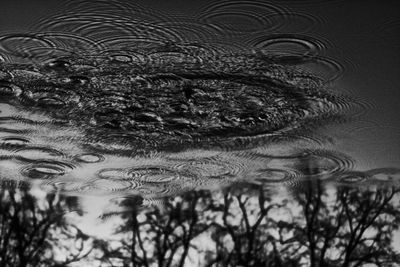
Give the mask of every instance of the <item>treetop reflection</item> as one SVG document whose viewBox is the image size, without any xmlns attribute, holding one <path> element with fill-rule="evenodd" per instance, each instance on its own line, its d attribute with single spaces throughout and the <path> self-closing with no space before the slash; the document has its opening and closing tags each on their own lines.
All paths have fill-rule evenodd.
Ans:
<svg viewBox="0 0 400 267">
<path fill-rule="evenodd" d="M 400 188 L 393 186 L 372 188 L 328 187 L 317 180 L 305 182 L 288 197 L 280 197 L 264 186 L 256 185 L 236 185 L 221 191 L 195 191 L 165 200 L 162 206 L 141 207 L 141 197 L 127 197 L 118 203 L 124 212 L 105 214 L 102 218 L 115 217 L 118 224 L 113 235 L 109 237 L 100 237 L 84 233 L 77 224 L 67 219 L 66 211 L 82 211 L 77 198 L 50 194 L 42 199 L 35 198 L 27 188 L 19 190 L 5 189 L 1 190 L 1 230 L 0 251 L 1 266 L 81 266 L 86 262 L 96 263 L 100 266 L 393 266 L 400 261 L 400 251 L 395 242 L 400 220 L 399 197 Z"/>
</svg>

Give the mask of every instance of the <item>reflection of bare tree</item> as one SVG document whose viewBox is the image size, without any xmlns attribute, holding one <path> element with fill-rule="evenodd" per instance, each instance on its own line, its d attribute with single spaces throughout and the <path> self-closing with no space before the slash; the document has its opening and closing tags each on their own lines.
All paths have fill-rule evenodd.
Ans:
<svg viewBox="0 0 400 267">
<path fill-rule="evenodd" d="M 123 266 L 129 266 L 130 262 L 133 266 L 184 266 L 190 249 L 194 249 L 191 243 L 192 240 L 208 230 L 212 226 L 212 221 L 205 218 L 198 209 L 207 205 L 209 205 L 210 195 L 205 192 L 193 192 L 183 197 L 183 199 L 177 198 L 166 203 L 163 212 L 159 209 L 151 209 L 144 213 L 139 214 L 137 210 L 132 211 L 129 215 L 124 215 L 124 224 L 117 229 L 116 234 L 123 233 L 129 233 L 129 237 L 122 238 L 120 246 L 112 249 L 107 242 L 101 242 L 97 245 L 104 253 L 100 260 L 112 265 L 116 258 L 123 261 Z"/>
<path fill-rule="evenodd" d="M 330 201 L 319 183 L 309 183 L 308 188 L 298 195 L 298 200 L 303 212 L 293 225 L 295 236 L 293 242 L 300 242 L 306 249 L 302 256 L 308 259 L 311 266 L 362 266 L 369 263 L 379 266 L 387 266 L 400 261 L 400 254 L 394 250 L 391 244 L 394 232 L 398 229 L 398 224 L 400 217 L 400 211 L 394 203 L 394 195 L 400 191 L 392 187 L 378 190 L 361 188 L 339 188 Z M 300 227 L 300 222 L 305 220 L 305 227 Z"/>
<path fill-rule="evenodd" d="M 67 225 L 64 217 L 66 208 L 74 204 L 70 199 L 62 198 L 56 195 L 52 194 L 47 195 L 44 201 L 39 201 L 26 190 L 22 189 L 17 191 L 13 189 L 0 189 L 0 196 L 0 266 L 20 267 L 31 266 L 65 266 L 72 262 L 78 261 L 87 255 L 88 252 L 83 253 L 84 248 L 83 243 L 88 237 L 72 225 Z M 74 245 L 69 247 L 62 259 L 56 259 L 54 247 L 60 250 L 64 246 L 67 239 L 74 240 Z M 76 251 L 71 250 L 72 247 L 76 247 Z"/>
<path fill-rule="evenodd" d="M 266 198 L 261 190 L 253 204 L 249 204 L 253 199 L 245 194 L 240 194 L 234 195 L 229 193 L 224 195 L 222 219 L 223 223 L 219 224 L 217 230 L 213 236 L 216 246 L 216 257 L 207 264 L 210 266 L 214 265 L 231 266 L 278 266 L 283 264 L 276 250 L 269 251 L 268 246 L 271 245 L 268 229 L 273 227 L 272 222 L 266 217 L 271 209 L 281 207 L 281 205 L 275 204 L 268 205 Z M 229 249 L 226 245 L 228 241 L 233 243 L 233 249 Z"/>
<path fill-rule="evenodd" d="M 393 188 L 379 189 L 365 189 L 342 187 L 328 191 L 318 182 L 308 182 L 303 190 L 297 192 L 293 200 L 289 201 L 274 202 L 259 188 L 255 195 L 254 191 L 228 190 L 223 194 L 212 194 L 208 192 L 199 192 L 173 199 L 167 202 L 163 211 L 157 208 L 141 211 L 136 210 L 128 216 L 123 217 L 125 223 L 117 229 L 117 233 L 125 236 L 120 244 L 113 247 L 106 242 L 100 242 L 98 247 L 104 252 L 100 260 L 112 266 L 192 266 L 191 258 L 202 258 L 201 266 L 361 266 L 370 263 L 380 266 L 390 266 L 400 260 L 400 255 L 392 245 L 393 235 L 398 228 L 400 217 L 400 210 L 394 200 L 398 190 Z M 124 264 L 117 264 L 118 260 Z"/>
<path fill-rule="evenodd" d="M 285 201 L 270 197 L 261 186 L 234 187 L 218 193 L 206 191 L 194 192 L 167 200 L 163 208 L 137 209 L 138 198 L 129 198 L 123 204 L 134 208 L 131 212 L 124 214 L 112 241 L 99 238 L 90 246 L 92 238 L 83 233 L 75 226 L 66 222 L 65 210 L 76 209 L 75 199 L 62 197 L 56 194 L 49 194 L 40 200 L 30 194 L 28 189 L 0 189 L 0 266 L 65 266 L 83 260 L 98 260 L 100 266 L 269 266 L 330 266 L 355 267 L 370 264 L 374 266 L 392 266 L 400 261 L 399 247 L 393 247 L 393 237 L 399 227 L 400 220 L 399 189 L 394 187 L 374 188 L 338 187 L 327 190 L 319 180 L 304 182 L 303 188 L 294 193 L 292 198 Z"/>
</svg>

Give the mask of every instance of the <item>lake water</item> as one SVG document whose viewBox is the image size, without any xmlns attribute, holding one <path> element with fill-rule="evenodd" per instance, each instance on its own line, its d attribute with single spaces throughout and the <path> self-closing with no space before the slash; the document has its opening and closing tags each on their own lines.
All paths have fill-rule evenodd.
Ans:
<svg viewBox="0 0 400 267">
<path fill-rule="evenodd" d="M 395 1 L 306 0 L 302 1 L 131 1 L 123 0 L 17 1 L 5 0 L 0 6 L 0 266 L 316 266 L 400 266 L 400 126 L 398 117 L 400 94 L 400 31 L 399 8 Z"/>
</svg>

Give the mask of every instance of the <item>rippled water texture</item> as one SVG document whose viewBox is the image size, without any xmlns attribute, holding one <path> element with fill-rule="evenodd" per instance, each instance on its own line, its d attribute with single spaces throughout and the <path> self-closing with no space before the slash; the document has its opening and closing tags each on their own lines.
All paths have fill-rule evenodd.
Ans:
<svg viewBox="0 0 400 267">
<path fill-rule="evenodd" d="M 295 187 L 302 181 L 310 179 L 330 180 L 347 184 L 393 180 L 376 178 L 397 172 L 397 168 L 358 171 L 352 157 L 336 150 L 333 139 L 317 131 L 322 127 L 351 121 L 370 106 L 364 101 L 333 89 L 332 85 L 342 74 L 345 68 L 337 61 L 324 55 L 332 45 L 329 41 L 306 34 L 308 28 L 324 23 L 322 19 L 264 2 L 223 1 L 204 6 L 193 18 L 164 14 L 132 4 L 115 1 L 93 2 L 65 2 L 57 12 L 34 23 L 30 32 L 6 33 L 0 36 L 0 96 L 0 159 L 2 179 L 38 185 L 45 189 L 77 194 L 139 195 L 146 199 L 170 196 L 189 190 L 223 186 L 247 180 L 262 185 L 286 185 Z M 289 29 L 296 33 L 285 33 Z"/>
<path fill-rule="evenodd" d="M 354 176 L 352 159 L 324 146 L 328 143 L 323 136 L 314 135 L 313 131 L 323 125 L 348 121 L 347 113 L 363 109 L 364 105 L 350 96 L 330 90 L 328 84 L 340 76 L 342 69 L 339 63 L 322 55 L 326 45 L 324 41 L 304 34 L 265 34 L 266 27 L 272 31 L 286 26 L 287 16 L 306 21 L 315 19 L 263 2 L 223 2 L 206 6 L 193 19 L 162 15 L 132 4 L 99 1 L 95 3 L 83 2 L 67 2 L 59 13 L 40 20 L 29 33 L 8 33 L 0 36 L 0 50 L 3 60 L 0 66 L 0 86 L 1 178 L 39 185 L 45 189 L 81 194 L 139 195 L 146 199 L 175 195 L 189 190 L 222 186 L 246 180 L 262 184 L 295 185 L 304 178 L 330 179 L 340 174 L 339 182 L 352 182 L 358 180 L 347 176 Z M 310 174 L 308 165 L 315 166 Z M 359 175 L 365 180 L 369 175 Z"/>
<path fill-rule="evenodd" d="M 0 11 L 0 249 L 0 266 L 358 266 L 398 266 L 400 255 L 398 242 L 400 159 L 398 152 L 398 76 L 398 21 L 391 6 L 374 4 L 340 0 L 318 1 L 203 1 L 193 2 L 100 0 L 92 1 L 50 1 L 46 7 L 31 2 L 20 6 L 13 22 L 9 13 Z M 3 10 L 12 9 L 13 4 L 7 0 Z"/>
</svg>

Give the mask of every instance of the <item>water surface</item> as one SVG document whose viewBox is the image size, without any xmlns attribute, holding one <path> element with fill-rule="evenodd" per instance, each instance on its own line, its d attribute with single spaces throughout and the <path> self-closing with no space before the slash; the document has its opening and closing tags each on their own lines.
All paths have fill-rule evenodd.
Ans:
<svg viewBox="0 0 400 267">
<path fill-rule="evenodd" d="M 333 1 L 225 1 L 161 3 L 157 1 L 121 1 L 69 1 L 16 3 L 6 0 L 0 13 L 0 145 L 1 219 L 0 256 L 1 266 L 396 266 L 400 260 L 398 224 L 399 216 L 399 128 L 396 114 L 398 94 L 398 9 L 394 3 Z"/>
</svg>

